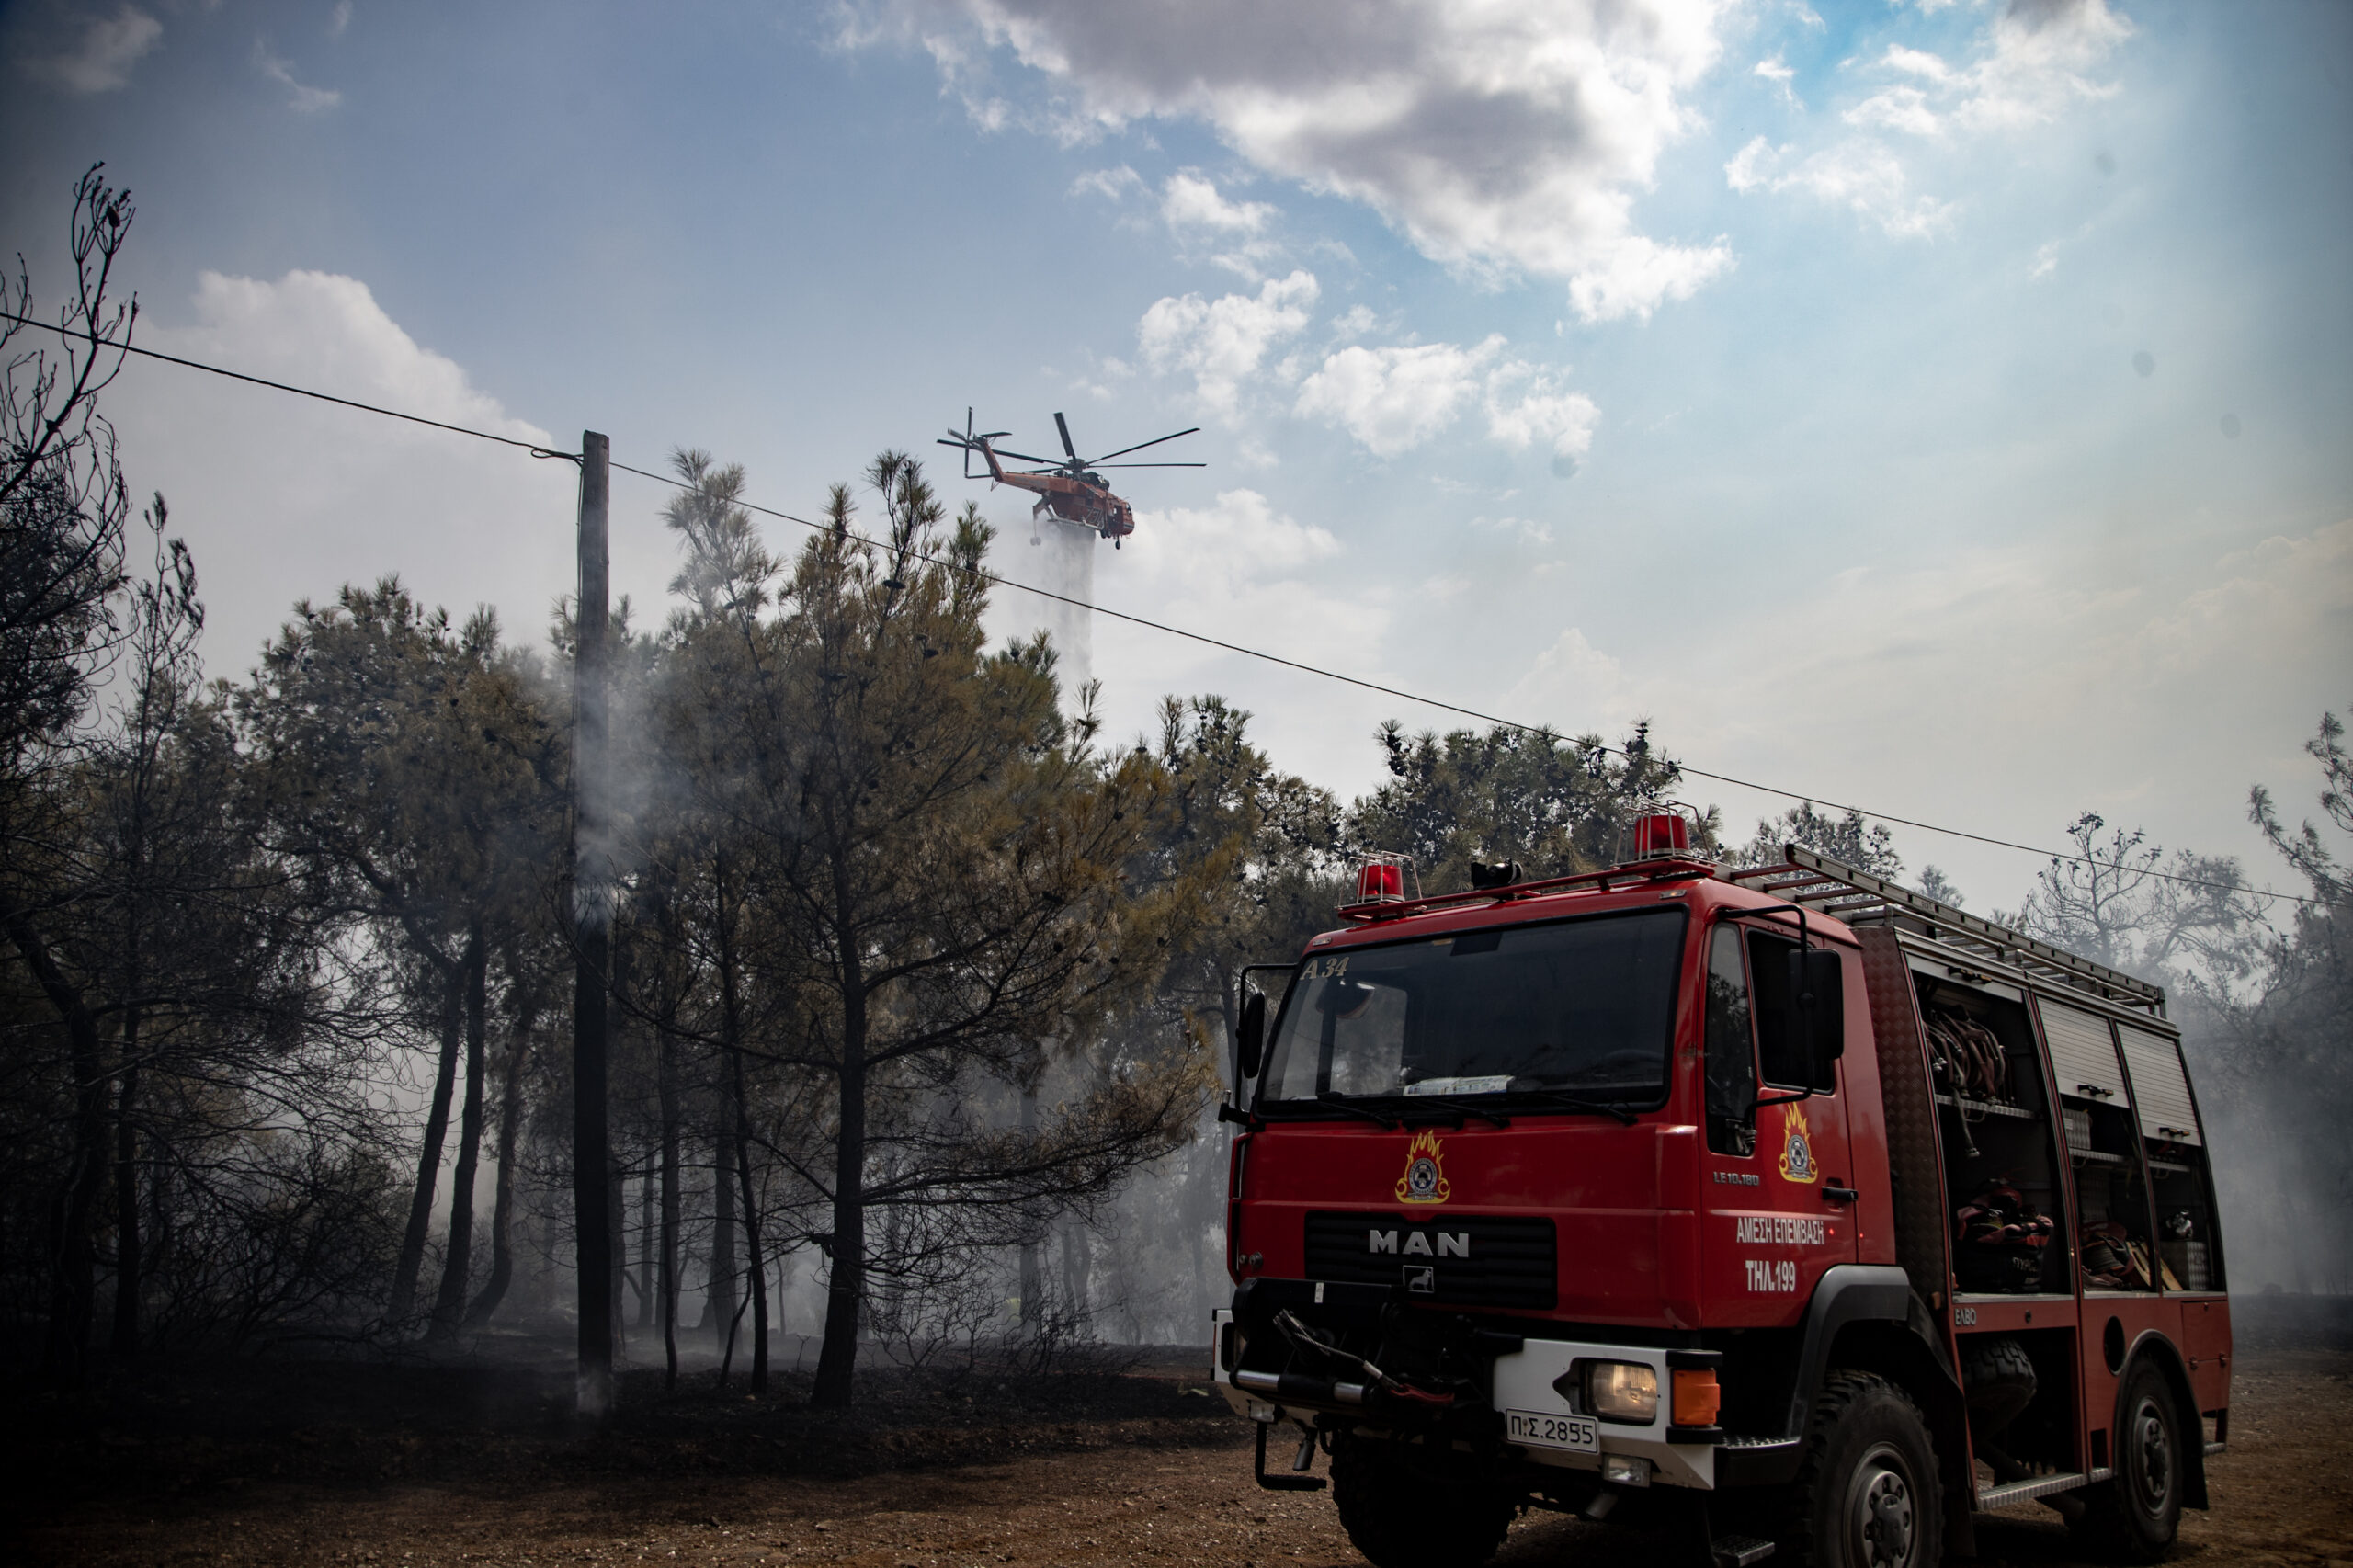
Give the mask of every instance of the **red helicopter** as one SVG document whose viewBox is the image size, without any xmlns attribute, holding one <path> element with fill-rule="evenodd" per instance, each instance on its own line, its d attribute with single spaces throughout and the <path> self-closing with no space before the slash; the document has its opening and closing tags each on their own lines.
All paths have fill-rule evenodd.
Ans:
<svg viewBox="0 0 2353 1568">
<path fill-rule="evenodd" d="M 1086 460 L 1078 458 L 1063 413 L 1053 415 L 1067 458 L 1061 461 L 994 448 L 990 443 L 1010 432 L 973 432 L 972 410 L 968 408 L 967 426 L 961 434 L 952 428 L 938 444 L 959 448 L 965 453 L 964 478 L 979 477 L 970 471 L 969 459 L 973 451 L 983 455 L 992 482 L 1031 491 L 1040 497 L 1033 507 L 1033 520 L 1047 514 L 1092 529 L 1119 547 L 1120 540 L 1134 531 L 1134 517 L 1129 502 L 1112 493 L 1096 468 L 1207 467 L 1203 462 L 1114 463 L 1106 460 L 1199 431 L 1198 426 Z M 1033 470 L 1006 471 L 999 460 L 1000 456 L 1045 466 Z"/>
</svg>

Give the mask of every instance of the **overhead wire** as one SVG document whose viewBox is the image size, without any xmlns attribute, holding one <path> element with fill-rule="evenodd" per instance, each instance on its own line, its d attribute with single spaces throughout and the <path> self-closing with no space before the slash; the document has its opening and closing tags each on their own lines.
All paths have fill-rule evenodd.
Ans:
<svg viewBox="0 0 2353 1568">
<path fill-rule="evenodd" d="M 1676 760 L 1672 765 L 1677 773 L 1888 824 L 2048 858 L 2054 864 L 2070 864 L 2266 900 L 2322 906 L 2324 899 L 2194 877 L 2056 850 L 1901 816 L 1710 770 Z M 1504 717 L 1307 663 L 1022 583 L 983 569 L 977 574 L 990 583 L 1262 662 L 1544 739 L 1565 738 L 1563 731 Z M 513 437 L 342 397 L 105 338 L 0 309 L 0 318 L 92 343 L 95 351 L 134 355 L 313 400 L 521 449 L 537 458 L 578 460 L 580 456 Z M 737 502 L 746 511 L 818 531 L 831 531 L 830 526 L 754 503 Z M 683 480 L 608 459 L 611 468 L 679 490 L 692 488 Z M 852 532 L 847 538 L 872 548 L 891 549 L 884 541 Z M 1631 758 L 1627 748 L 1598 744 L 1588 750 Z M 945 567 L 951 562 L 913 549 L 910 557 Z"/>
</svg>

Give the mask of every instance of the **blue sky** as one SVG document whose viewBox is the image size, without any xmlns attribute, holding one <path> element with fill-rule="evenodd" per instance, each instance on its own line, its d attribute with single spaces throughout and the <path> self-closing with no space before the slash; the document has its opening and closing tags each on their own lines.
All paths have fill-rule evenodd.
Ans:
<svg viewBox="0 0 2353 1568">
<path fill-rule="evenodd" d="M 922 445 L 964 412 L 1040 443 L 1058 408 L 1096 450 L 1201 424 L 1180 453 L 1211 467 L 1131 474 L 1138 536 L 1094 561 L 1098 601 L 1527 721 L 1616 732 L 1638 716 L 1696 765 L 2039 844 L 2084 809 L 2264 868 L 2242 812 L 2249 781 L 2310 794 L 2298 747 L 2322 710 L 2353 700 L 2353 14 L 2337 6 L 1623 4 L 1088 6 L 1074 0 L 909 0 L 852 6 L 17 4 L 0 16 L 3 235 L 54 299 L 65 191 L 93 158 L 134 189 L 142 342 L 328 390 L 565 442 L 588 426 L 644 468 L 681 442 L 745 463 L 763 503 L 804 512 L 881 447 Z M 394 568 L 453 609 L 489 600 L 533 637 L 568 571 L 569 476 L 547 464 L 147 366 L 114 395 L 132 484 L 165 490 L 204 571 L 214 669 L 240 673 L 291 600 Z M 1252 708 L 1278 761 L 1348 793 L 1375 781 L 1374 724 L 1446 716 L 1097 622 L 1092 661 L 1115 722 L 1133 730 L 1163 691 L 1222 691 Z M 669 572 L 654 487 L 623 477 L 615 492 L 618 575 L 649 607 Z M 1904 831 L 1906 858 L 1946 866 L 1977 906 L 2016 903 L 2034 861 Z M 1040 571 L 1022 502 L 941 467 L 943 488 L 999 521 L 1007 572 Z M 1693 788 L 1743 825 L 1776 802 L 1726 787 Z M 1007 631 L 1038 612 L 1006 595 Z"/>
</svg>

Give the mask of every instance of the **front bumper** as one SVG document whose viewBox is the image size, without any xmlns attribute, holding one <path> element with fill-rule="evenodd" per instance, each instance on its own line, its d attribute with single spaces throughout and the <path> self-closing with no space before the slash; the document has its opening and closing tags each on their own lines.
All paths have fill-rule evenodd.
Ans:
<svg viewBox="0 0 2353 1568">
<path fill-rule="evenodd" d="M 1715 1485 L 1715 1447 L 1712 1437 L 1672 1429 L 1665 1399 L 1649 1426 L 1595 1420 L 1597 1451 L 1586 1452 L 1497 1441 L 1502 1449 L 1529 1462 L 1565 1470 L 1602 1472 L 1614 1483 L 1711 1489 Z M 1553 1385 L 1579 1360 L 1595 1359 L 1650 1365 L 1662 1390 L 1672 1388 L 1669 1350 L 1595 1341 L 1527 1337 L 1514 1349 L 1494 1356 L 1486 1393 L 1494 1411 L 1566 1416 L 1579 1414 Z M 1212 1313 L 1211 1356 L 1217 1386 L 1236 1413 L 1264 1424 L 1290 1420 L 1312 1427 L 1347 1420 L 1370 1433 L 1379 1423 L 1338 1402 L 1284 1403 L 1235 1385 L 1241 1343 L 1233 1311 L 1220 1308 Z M 1455 1448 L 1471 1450 L 1474 1445 L 1457 1438 Z"/>
</svg>

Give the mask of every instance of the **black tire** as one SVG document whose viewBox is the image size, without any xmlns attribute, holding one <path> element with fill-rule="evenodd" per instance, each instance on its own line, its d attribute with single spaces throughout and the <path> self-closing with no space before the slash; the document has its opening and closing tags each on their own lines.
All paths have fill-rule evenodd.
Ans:
<svg viewBox="0 0 2353 1568">
<path fill-rule="evenodd" d="M 1395 1443 L 1342 1434 L 1336 1443 L 1330 1467 L 1336 1513 L 1355 1547 L 1376 1568 L 1479 1568 L 1495 1555 L 1518 1511 L 1516 1498 L 1492 1485 L 1448 1476 L 1412 1462 L 1415 1450 Z"/>
<path fill-rule="evenodd" d="M 1896 1385 L 1875 1374 L 1838 1369 L 1829 1375 L 1815 1403 L 1804 1456 L 1790 1493 L 1781 1537 L 1787 1559 L 1822 1568 L 1936 1568 L 1940 1562 L 1943 1543 L 1943 1492 L 1933 1442 L 1917 1407 Z"/>
<path fill-rule="evenodd" d="M 2079 1538 L 2109 1558 L 2128 1562 L 2156 1562 L 2167 1555 L 2176 1538 L 2189 1469 L 2182 1420 L 2165 1379 L 2155 1367 L 2143 1359 L 2127 1374 L 2120 1401 L 2118 1424 L 2111 1436 L 2115 1474 L 2108 1483 L 2084 1491 L 2085 1510 L 2075 1529 Z"/>
</svg>

